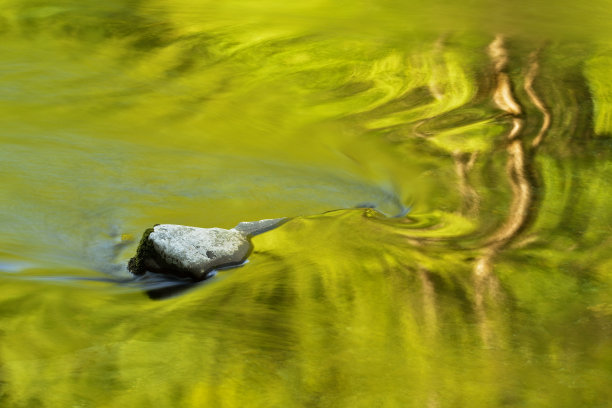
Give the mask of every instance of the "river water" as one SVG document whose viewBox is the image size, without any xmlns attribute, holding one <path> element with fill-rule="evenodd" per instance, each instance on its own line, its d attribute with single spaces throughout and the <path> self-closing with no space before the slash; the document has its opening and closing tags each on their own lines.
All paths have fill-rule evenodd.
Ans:
<svg viewBox="0 0 612 408">
<path fill-rule="evenodd" d="M 441 1 L 316 1 L 310 2 L 153 0 L 57 1 L 1 0 L 0 13 L 0 406 L 20 407 L 608 407 L 612 398 L 612 65 L 612 3 L 598 0 L 582 6 L 569 1 L 503 2 L 479 0 L 451 5 Z M 254 252 L 243 266 L 218 272 L 214 278 L 188 287 L 152 276 L 134 280 L 125 268 L 144 229 L 158 223 L 230 228 L 239 222 L 289 216 L 285 225 L 253 238 Z"/>
</svg>

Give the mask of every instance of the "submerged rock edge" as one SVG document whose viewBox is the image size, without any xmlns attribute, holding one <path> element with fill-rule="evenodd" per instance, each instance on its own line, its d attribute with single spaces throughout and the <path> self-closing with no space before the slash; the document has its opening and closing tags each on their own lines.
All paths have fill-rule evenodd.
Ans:
<svg viewBox="0 0 612 408">
<path fill-rule="evenodd" d="M 289 218 L 284 217 L 282 218 L 268 219 L 264 219 L 257 221 L 241 222 L 236 226 L 233 229 L 249 237 L 250 237 L 266 232 L 279 226 L 283 224 L 289 220 Z"/>
</svg>

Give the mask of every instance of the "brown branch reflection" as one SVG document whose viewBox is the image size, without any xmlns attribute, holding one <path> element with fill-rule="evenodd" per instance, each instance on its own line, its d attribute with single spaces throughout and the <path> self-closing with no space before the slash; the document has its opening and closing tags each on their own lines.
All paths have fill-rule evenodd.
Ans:
<svg viewBox="0 0 612 408">
<path fill-rule="evenodd" d="M 504 222 L 486 241 L 474 267 L 475 309 L 480 321 L 482 339 L 485 345 L 490 345 L 493 339 L 492 332 L 485 306 L 486 298 L 497 299 L 501 296 L 498 279 L 493 273 L 494 259 L 501 250 L 509 245 L 525 228 L 533 217 L 533 211 L 535 199 L 535 183 L 532 176 L 532 162 L 536 149 L 543 141 L 551 123 L 551 116 L 543 101 L 539 97 L 533 87 L 539 68 L 537 51 L 530 55 L 528 70 L 524 80 L 524 89 L 530 101 L 543 116 L 542 126 L 530 146 L 525 144 L 525 121 L 522 109 L 514 93 L 511 80 L 507 70 L 509 59 L 503 36 L 497 36 L 489 47 L 489 54 L 492 60 L 495 82 L 493 97 L 494 103 L 511 118 L 512 127 L 506 137 L 507 142 L 506 151 L 508 155 L 506 169 L 507 178 L 512 190 L 512 200 L 507 218 Z"/>
<path fill-rule="evenodd" d="M 502 36 L 497 36 L 489 47 L 489 53 L 493 61 L 496 84 L 493 99 L 497 106 L 511 117 L 512 127 L 507 136 L 507 145 L 506 149 L 508 156 L 506 171 L 509 183 L 512 189 L 512 200 L 508 216 L 503 225 L 492 234 L 485 244 L 486 252 L 492 255 L 508 245 L 527 225 L 531 217 L 535 199 L 532 163 L 536 148 L 540 145 L 551 125 L 551 115 L 544 103 L 533 88 L 533 84 L 539 70 L 538 57 L 539 52 L 533 52 L 530 56 L 528 70 L 524 80 L 524 89 L 530 100 L 543 116 L 543 121 L 537 135 L 533 140 L 530 146 L 525 144 L 523 131 L 525 126 L 525 121 L 522 115 L 522 110 L 512 89 L 512 84 L 509 76 L 506 71 L 509 59 Z"/>
<path fill-rule="evenodd" d="M 452 154 L 455 164 L 455 171 L 457 175 L 459 183 L 459 191 L 462 197 L 463 207 L 461 211 L 462 215 L 469 217 L 475 217 L 478 215 L 480 208 L 480 196 L 469 180 L 469 175 L 478 157 L 478 152 L 466 153 L 457 151 Z"/>
<path fill-rule="evenodd" d="M 529 63 L 529 69 L 525 79 L 524 89 L 534 106 L 539 110 L 542 115 L 543 119 L 540 129 L 538 133 L 532 142 L 532 147 L 537 148 L 543 140 L 551 125 L 552 119 L 551 113 L 533 88 L 533 83 L 539 71 L 539 62 L 538 64 L 539 51 L 535 51 L 530 54 Z"/>
</svg>

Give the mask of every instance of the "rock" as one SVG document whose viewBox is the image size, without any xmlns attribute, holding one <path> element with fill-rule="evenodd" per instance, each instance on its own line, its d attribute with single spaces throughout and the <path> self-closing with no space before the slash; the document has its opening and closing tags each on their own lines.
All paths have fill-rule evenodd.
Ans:
<svg viewBox="0 0 612 408">
<path fill-rule="evenodd" d="M 128 265 L 131 272 L 137 275 L 143 274 L 147 271 L 188 278 L 195 280 L 203 280 L 211 270 L 220 267 L 241 264 L 253 248 L 246 235 L 238 231 L 218 228 L 199 228 L 179 225 L 163 224 L 145 231 L 135 257 L 131 259 Z"/>
<path fill-rule="evenodd" d="M 128 268 L 134 275 L 141 275 L 149 271 L 198 281 L 206 279 L 211 271 L 218 268 L 238 265 L 245 261 L 252 249 L 249 237 L 269 230 L 279 225 L 286 219 L 270 219 L 252 222 L 242 222 L 233 229 L 209 228 L 201 228 L 168 224 L 162 224 L 146 230 L 143 235 L 135 256 L 129 261 Z"/>
</svg>

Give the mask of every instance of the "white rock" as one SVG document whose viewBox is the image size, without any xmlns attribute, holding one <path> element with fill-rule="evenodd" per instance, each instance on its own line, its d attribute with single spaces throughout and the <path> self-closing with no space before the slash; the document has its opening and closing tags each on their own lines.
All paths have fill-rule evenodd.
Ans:
<svg viewBox="0 0 612 408">
<path fill-rule="evenodd" d="M 158 273 L 178 277 L 200 280 L 206 279 L 211 271 L 218 268 L 238 265 L 246 259 L 252 248 L 249 238 L 278 226 L 288 219 L 280 218 L 278 219 L 267 219 L 251 222 L 241 222 L 234 228 L 229 230 L 218 228 L 201 228 L 169 224 L 161 224 L 146 230 L 141 240 L 136 255 L 128 262 L 128 269 L 135 275 L 143 275 L 148 272 Z"/>
<path fill-rule="evenodd" d="M 209 271 L 218 267 L 238 264 L 244 261 L 252 248 L 246 234 L 233 229 L 229 230 L 218 228 L 201 228 L 168 224 L 156 225 L 148 238 L 151 242 L 156 253 L 163 261 L 197 280 L 204 279 Z"/>
</svg>

